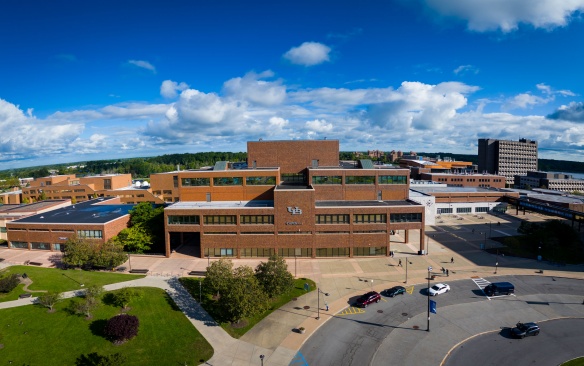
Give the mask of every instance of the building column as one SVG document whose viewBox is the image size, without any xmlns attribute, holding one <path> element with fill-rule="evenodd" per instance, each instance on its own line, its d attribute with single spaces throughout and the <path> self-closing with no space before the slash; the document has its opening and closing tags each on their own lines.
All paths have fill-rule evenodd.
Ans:
<svg viewBox="0 0 584 366">
<path fill-rule="evenodd" d="M 420 256 L 422 254 L 427 254 L 427 249 L 425 245 L 424 239 L 425 235 L 425 229 L 423 225 L 420 230 L 420 236 L 419 240 L 420 240 L 419 252 Z"/>
<path fill-rule="evenodd" d="M 407 244 L 409 241 L 409 229 L 405 229 L 404 231 L 404 235 L 405 241 L 403 242 Z"/>
<path fill-rule="evenodd" d="M 165 251 L 166 251 L 165 255 L 168 259 L 170 256 L 170 232 L 167 230 L 165 230 Z"/>
</svg>

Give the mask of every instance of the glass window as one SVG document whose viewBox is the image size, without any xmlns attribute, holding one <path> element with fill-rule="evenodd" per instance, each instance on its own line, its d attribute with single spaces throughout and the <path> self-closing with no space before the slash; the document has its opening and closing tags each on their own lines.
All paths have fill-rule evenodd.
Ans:
<svg viewBox="0 0 584 366">
<path fill-rule="evenodd" d="M 375 184 L 375 176 L 346 176 L 345 179 L 345 184 Z"/>
<path fill-rule="evenodd" d="M 327 214 L 323 215 L 316 215 L 316 224 L 348 224 L 350 223 L 348 214 Z"/>
<path fill-rule="evenodd" d="M 353 255 L 356 256 L 385 256 L 387 252 L 387 247 L 354 247 L 353 250 Z"/>
<path fill-rule="evenodd" d="M 242 215 L 240 216 L 241 224 L 273 224 L 274 220 L 274 216 L 272 215 Z"/>
<path fill-rule="evenodd" d="M 31 242 L 31 247 L 32 249 L 43 250 L 50 250 L 50 245 L 49 243 Z"/>
<path fill-rule="evenodd" d="M 246 177 L 246 185 L 275 185 L 276 183 L 276 177 L 274 176 L 260 176 L 258 177 Z"/>
<path fill-rule="evenodd" d="M 385 214 L 355 214 L 354 217 L 354 223 L 358 224 L 361 223 L 386 223 L 387 221 L 387 215 Z"/>
<path fill-rule="evenodd" d="M 286 183 L 290 184 L 295 183 L 305 184 L 306 180 L 306 179 L 303 173 L 282 173 L 281 176 L 281 180 Z"/>
<path fill-rule="evenodd" d="M 456 210 L 457 213 L 470 213 L 472 212 L 472 208 L 470 207 L 457 207 Z"/>
<path fill-rule="evenodd" d="M 480 213 L 485 213 L 489 211 L 489 208 L 487 207 L 476 207 L 475 210 L 475 212 Z"/>
<path fill-rule="evenodd" d="M 381 184 L 407 184 L 407 177 L 405 176 L 379 176 L 378 179 L 378 183 Z"/>
<path fill-rule="evenodd" d="M 100 230 L 78 230 L 77 233 L 78 236 L 83 238 L 96 239 L 101 239 L 102 237 L 102 231 Z"/>
<path fill-rule="evenodd" d="M 350 252 L 348 248 L 317 248 L 316 251 L 316 257 L 348 257 Z"/>
<path fill-rule="evenodd" d="M 243 178 L 241 177 L 217 177 L 213 178 L 213 185 L 216 186 L 232 186 L 243 185 Z"/>
<path fill-rule="evenodd" d="M 111 189 L 111 179 L 104 179 L 104 189 Z"/>
<path fill-rule="evenodd" d="M 57 243 L 58 244 L 53 244 L 53 250 L 57 251 L 61 251 L 63 249 L 62 245 Z"/>
<path fill-rule="evenodd" d="M 173 176 L 173 184 L 174 188 L 178 188 L 178 176 Z"/>
<path fill-rule="evenodd" d="M 243 257 L 268 257 L 272 256 L 275 252 L 273 248 L 243 248 L 245 249 L 240 249 L 240 256 Z"/>
<path fill-rule="evenodd" d="M 172 215 L 174 216 L 168 216 L 168 224 L 171 225 L 187 225 L 200 224 L 200 216 L 196 215 L 192 215 L 176 216 Z"/>
<path fill-rule="evenodd" d="M 313 176 L 312 179 L 312 184 L 338 184 L 338 185 L 342 184 L 342 177 L 340 176 Z"/>
<path fill-rule="evenodd" d="M 278 255 L 282 257 L 312 257 L 312 249 L 310 248 L 279 248 L 278 251 Z"/>
<path fill-rule="evenodd" d="M 437 210 L 437 214 L 449 214 L 453 213 L 453 209 L 451 208 L 438 208 Z"/>
<path fill-rule="evenodd" d="M 390 221 L 393 222 L 421 222 L 422 220 L 422 214 L 420 213 L 404 213 L 402 214 L 391 214 L 390 217 Z"/>
<path fill-rule="evenodd" d="M 234 215 L 205 215 L 204 218 L 204 224 L 207 225 L 235 225 L 236 223 L 236 216 Z"/>
<path fill-rule="evenodd" d="M 182 178 L 181 180 L 182 186 L 210 186 L 210 178 Z"/>
<path fill-rule="evenodd" d="M 6 227 L 0 227 L 0 233 L 6 233 L 7 231 Z"/>
<path fill-rule="evenodd" d="M 28 249 L 28 244 L 27 242 L 13 241 L 11 243 L 11 247 L 13 248 L 24 249 Z"/>
</svg>

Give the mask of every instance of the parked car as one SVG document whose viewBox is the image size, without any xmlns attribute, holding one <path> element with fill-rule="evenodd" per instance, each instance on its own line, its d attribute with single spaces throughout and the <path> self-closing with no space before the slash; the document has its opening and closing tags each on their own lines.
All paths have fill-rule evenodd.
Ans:
<svg viewBox="0 0 584 366">
<path fill-rule="evenodd" d="M 356 306 L 363 307 L 367 307 L 367 305 L 373 303 L 373 302 L 377 303 L 380 301 L 381 297 L 379 293 L 374 291 L 372 291 L 363 295 L 356 300 Z"/>
<path fill-rule="evenodd" d="M 431 287 L 430 287 L 429 291 L 431 296 L 436 296 L 436 295 L 445 293 L 449 291 L 450 291 L 450 286 L 446 284 L 440 283 L 439 283 L 435 285 Z"/>
<path fill-rule="evenodd" d="M 516 327 L 512 328 L 511 333 L 512 336 L 518 338 L 522 339 L 526 337 L 527 336 L 536 336 L 540 333 L 540 329 L 538 325 L 536 323 L 532 322 L 525 323 L 517 322 Z"/>
<path fill-rule="evenodd" d="M 389 297 L 393 297 L 397 295 L 401 295 L 405 294 L 406 290 L 403 286 L 396 286 L 385 290 L 384 293 L 385 295 Z"/>
</svg>

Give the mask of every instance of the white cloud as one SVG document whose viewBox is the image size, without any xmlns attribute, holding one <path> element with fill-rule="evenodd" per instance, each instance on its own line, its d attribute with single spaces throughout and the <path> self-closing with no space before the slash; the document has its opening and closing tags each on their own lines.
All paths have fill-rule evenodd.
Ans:
<svg viewBox="0 0 584 366">
<path fill-rule="evenodd" d="M 303 42 L 300 46 L 291 48 L 282 56 L 291 62 L 291 63 L 306 66 L 313 66 L 330 60 L 330 56 L 331 48 L 321 43 L 315 42 Z"/>
<path fill-rule="evenodd" d="M 467 22 L 468 29 L 481 32 L 499 30 L 503 32 L 510 32 L 516 30 L 520 24 L 526 24 L 536 28 L 550 29 L 567 25 L 574 16 L 580 12 L 584 11 L 584 0 L 468 0 L 464 1 L 456 0 L 423 0 L 431 9 L 444 16 L 451 16 L 463 19 Z"/>
<path fill-rule="evenodd" d="M 509 99 L 503 104 L 502 109 L 505 110 L 520 109 L 529 108 L 538 105 L 547 103 L 554 98 L 545 98 L 537 96 L 527 93 L 521 93 Z"/>
<path fill-rule="evenodd" d="M 254 104 L 269 106 L 281 104 L 284 100 L 286 96 L 286 88 L 282 84 L 282 80 L 270 81 L 261 80 L 275 76 L 272 71 L 264 71 L 263 73 L 257 74 L 253 72 L 248 73 L 243 77 L 239 77 L 231 79 L 225 82 L 223 86 L 223 92 L 228 97 L 240 100 L 244 100 Z"/>
<path fill-rule="evenodd" d="M 281 129 L 289 124 L 289 121 L 283 118 L 279 117 L 271 117 L 268 122 L 269 122 L 270 127 Z"/>
<path fill-rule="evenodd" d="M 38 119 L 32 115 L 32 110 L 29 109 L 26 114 L 17 106 L 2 99 L 0 99 L 0 139 L 0 161 L 3 161 L 47 155 L 59 154 L 68 150 L 68 145 L 78 137 L 83 132 L 84 126 L 78 123 L 70 123 L 64 122 L 58 123 L 54 121 L 50 124 Z"/>
<path fill-rule="evenodd" d="M 137 67 L 145 69 L 154 72 L 152 73 L 156 73 L 156 69 L 155 68 L 150 62 L 142 60 L 129 60 L 128 63 Z"/>
<path fill-rule="evenodd" d="M 178 97 L 177 96 L 179 91 L 183 91 L 189 88 L 189 87 L 190 86 L 183 82 L 179 83 L 176 82 L 171 80 L 166 80 L 162 82 L 160 89 L 160 95 L 164 97 L 169 99 Z"/>
<path fill-rule="evenodd" d="M 305 125 L 307 129 L 313 132 L 317 132 L 321 133 L 326 132 L 330 132 L 333 130 L 333 126 L 331 123 L 327 123 L 325 120 L 321 120 L 317 119 L 312 121 L 307 121 Z"/>
<path fill-rule="evenodd" d="M 479 70 L 479 69 L 472 65 L 460 65 L 462 66 L 458 66 L 454 71 L 453 69 L 454 74 L 460 75 L 471 74 L 478 74 Z"/>
</svg>

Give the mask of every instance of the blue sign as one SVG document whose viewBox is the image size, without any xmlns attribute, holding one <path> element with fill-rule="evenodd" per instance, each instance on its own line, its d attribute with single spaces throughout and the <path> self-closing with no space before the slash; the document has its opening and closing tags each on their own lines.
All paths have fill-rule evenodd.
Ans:
<svg viewBox="0 0 584 366">
<path fill-rule="evenodd" d="M 304 286 L 305 291 L 307 291 L 307 293 L 310 289 L 310 285 L 307 283 L 305 283 Z"/>
<path fill-rule="evenodd" d="M 437 305 L 435 301 L 431 300 L 430 301 L 430 312 L 436 314 L 437 312 Z"/>
</svg>

